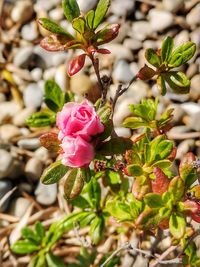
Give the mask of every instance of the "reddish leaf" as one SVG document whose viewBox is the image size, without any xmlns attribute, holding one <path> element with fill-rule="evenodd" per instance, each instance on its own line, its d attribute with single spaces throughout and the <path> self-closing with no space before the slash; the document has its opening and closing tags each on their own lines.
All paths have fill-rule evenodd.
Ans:
<svg viewBox="0 0 200 267">
<path fill-rule="evenodd" d="M 156 167 L 157 168 L 154 168 L 153 172 L 156 177 L 157 178 L 153 181 L 151 181 L 152 189 L 153 192 L 161 195 L 168 190 L 168 188 L 170 181 L 168 178 L 160 168 Z"/>
<path fill-rule="evenodd" d="M 120 25 L 118 24 L 114 24 L 110 25 L 97 32 L 94 37 L 93 41 L 94 45 L 101 45 L 109 42 L 116 38 L 119 32 Z"/>
<path fill-rule="evenodd" d="M 140 69 L 140 70 L 137 74 L 136 76 L 140 79 L 143 80 L 148 80 L 152 78 L 156 73 L 154 70 L 146 65 L 144 67 Z"/>
<path fill-rule="evenodd" d="M 168 157 L 169 160 L 172 161 L 175 159 L 177 151 L 177 149 L 175 146 L 172 151 Z"/>
<path fill-rule="evenodd" d="M 64 51 L 65 49 L 65 45 L 68 40 L 67 38 L 63 36 L 54 35 L 50 35 L 41 40 L 40 45 L 42 48 L 48 51 L 53 51 L 51 52 L 58 51 Z"/>
<path fill-rule="evenodd" d="M 97 52 L 101 54 L 110 54 L 111 52 L 107 49 L 97 49 Z"/>
<path fill-rule="evenodd" d="M 60 140 L 59 142 L 57 133 L 53 132 L 50 132 L 46 133 L 40 136 L 40 142 L 42 146 L 49 150 L 49 151 L 58 153 L 60 150 Z"/>
<path fill-rule="evenodd" d="M 197 213 L 199 210 L 199 204 L 198 206 L 197 202 L 191 200 L 187 200 L 183 202 L 183 206 L 185 211 L 189 211 L 193 213 Z"/>
<path fill-rule="evenodd" d="M 85 61 L 86 54 L 84 54 L 77 56 L 77 57 L 70 61 L 68 68 L 68 75 L 71 76 L 72 76 L 78 72 L 83 68 Z"/>
<path fill-rule="evenodd" d="M 169 228 L 169 219 L 165 219 L 159 223 L 159 229 L 160 227 L 163 231 L 164 230 Z"/>
</svg>

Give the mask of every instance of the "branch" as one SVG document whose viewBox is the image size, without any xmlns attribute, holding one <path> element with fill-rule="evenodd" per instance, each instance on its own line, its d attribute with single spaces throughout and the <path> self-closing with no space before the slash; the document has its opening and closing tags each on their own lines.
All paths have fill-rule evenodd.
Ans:
<svg viewBox="0 0 200 267">
<path fill-rule="evenodd" d="M 158 263 L 159 264 L 169 264 L 170 261 L 170 265 L 172 263 L 180 263 L 180 258 L 179 260 L 177 256 L 176 258 L 171 260 L 163 261 L 172 251 L 176 250 L 178 246 L 170 246 L 167 250 L 158 257 L 154 262 L 155 263 L 150 264 L 149 267 L 156 267 Z"/>
</svg>

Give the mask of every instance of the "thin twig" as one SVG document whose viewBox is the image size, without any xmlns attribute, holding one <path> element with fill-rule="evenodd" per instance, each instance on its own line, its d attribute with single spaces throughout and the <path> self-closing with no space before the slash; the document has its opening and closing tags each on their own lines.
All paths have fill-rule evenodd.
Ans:
<svg viewBox="0 0 200 267">
<path fill-rule="evenodd" d="M 14 188 L 5 194 L 0 200 L 0 209 L 6 201 L 14 192 L 17 188 L 18 187 L 14 187 Z"/>
<path fill-rule="evenodd" d="M 150 264 L 150 266 L 148 267 L 156 267 L 158 263 L 159 264 L 160 263 L 165 264 L 166 261 L 163 261 L 170 253 L 177 249 L 178 246 L 170 246 L 167 250 L 158 257 L 154 262 L 155 263 Z M 176 257 L 175 259 L 171 260 L 170 259 L 170 263 L 177 263 L 177 260 L 179 264 L 180 262 L 180 260 Z M 169 261 L 166 262 L 169 263 Z"/>
</svg>

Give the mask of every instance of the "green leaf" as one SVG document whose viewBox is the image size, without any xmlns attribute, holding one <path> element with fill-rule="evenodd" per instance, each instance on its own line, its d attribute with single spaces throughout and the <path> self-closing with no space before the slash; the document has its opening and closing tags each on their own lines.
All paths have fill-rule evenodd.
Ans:
<svg viewBox="0 0 200 267">
<path fill-rule="evenodd" d="M 81 169 L 80 168 L 76 168 L 69 171 L 65 179 L 64 186 L 64 195 L 66 199 L 72 199 L 79 195 L 81 192 L 84 185 L 83 174 Z"/>
<path fill-rule="evenodd" d="M 161 55 L 162 62 L 168 62 L 169 59 L 172 53 L 172 52 L 174 45 L 173 40 L 172 38 L 168 36 L 163 42 L 162 44 Z"/>
<path fill-rule="evenodd" d="M 162 200 L 162 197 L 158 194 L 152 193 L 148 193 L 150 194 L 146 194 L 144 200 L 147 205 L 151 208 L 161 208 L 164 204 Z"/>
<path fill-rule="evenodd" d="M 180 201 L 183 196 L 184 192 L 184 182 L 181 178 L 177 176 L 178 177 L 175 177 L 170 181 L 168 190 L 175 202 Z"/>
<path fill-rule="evenodd" d="M 55 81 L 51 80 L 47 80 L 45 83 L 45 90 L 44 101 L 50 110 L 55 111 L 53 112 L 58 112 L 63 106 L 65 102 L 65 96 L 61 89 L 60 88 Z"/>
<path fill-rule="evenodd" d="M 135 176 L 139 176 L 143 175 L 143 170 L 141 166 L 136 164 L 130 164 L 132 165 L 128 165 L 126 169 L 127 169 L 129 175 Z"/>
<path fill-rule="evenodd" d="M 184 236 L 186 229 L 186 223 L 185 218 L 181 215 L 173 213 L 170 217 L 169 223 L 169 227 L 170 231 L 174 238 L 179 239 L 180 239 Z"/>
<path fill-rule="evenodd" d="M 99 0 L 97 7 L 95 11 L 94 19 L 93 24 L 93 29 L 96 29 L 102 21 L 105 16 L 110 5 L 111 0 Z"/>
<path fill-rule="evenodd" d="M 107 102 L 104 106 L 99 109 L 98 109 L 97 113 L 102 123 L 105 124 L 109 121 L 112 111 L 112 108 L 110 104 L 108 103 Z"/>
<path fill-rule="evenodd" d="M 179 166 L 179 170 L 180 176 L 184 181 L 187 187 L 189 187 L 195 182 L 198 177 L 197 172 L 194 166 L 195 157 L 193 153 L 192 152 L 188 152 L 187 154 L 183 156 L 181 162 Z"/>
<path fill-rule="evenodd" d="M 36 245 L 30 241 L 26 240 L 20 240 L 18 241 L 11 246 L 11 249 L 14 253 L 23 255 L 24 254 L 29 254 L 39 250 L 40 248 L 41 247 Z"/>
<path fill-rule="evenodd" d="M 73 40 L 74 38 L 70 33 L 66 32 L 63 28 L 53 21 L 50 20 L 46 18 L 40 18 L 38 21 L 41 26 L 47 30 L 55 34 L 61 35 L 65 35 L 69 40 Z"/>
<path fill-rule="evenodd" d="M 148 62 L 152 65 L 157 68 L 159 67 L 161 63 L 160 64 L 160 59 L 156 52 L 152 49 L 150 48 L 151 49 L 146 49 L 145 53 L 145 57 Z"/>
<path fill-rule="evenodd" d="M 113 199 L 115 200 L 108 201 L 106 204 L 106 209 L 112 216 L 116 218 L 120 221 L 132 221 L 133 219 L 133 218 L 130 212 L 130 206 L 127 204 L 121 201 L 117 200 Z"/>
<path fill-rule="evenodd" d="M 183 64 L 187 63 L 194 55 L 196 50 L 196 46 L 195 43 L 189 41 L 182 45 L 176 48 L 172 54 L 169 60 L 169 67 L 174 67 L 172 68 L 178 67 Z"/>
<path fill-rule="evenodd" d="M 151 166 L 154 167 L 159 167 L 161 169 L 169 168 L 172 164 L 170 160 L 161 160 L 156 162 Z"/>
<path fill-rule="evenodd" d="M 43 173 L 41 177 L 41 182 L 47 185 L 50 184 L 57 183 L 60 179 L 64 177 L 67 172 L 69 168 L 63 165 L 60 160 L 58 160 L 50 165 Z"/>
<path fill-rule="evenodd" d="M 35 224 L 35 225 L 34 229 L 36 234 L 40 239 L 41 242 L 42 240 L 45 236 L 45 229 L 43 225 L 40 221 L 37 221 Z"/>
<path fill-rule="evenodd" d="M 165 96 L 163 95 L 165 95 L 167 90 L 166 87 L 165 81 L 162 75 L 159 75 L 156 80 L 157 84 L 158 87 L 161 93 L 161 95 Z"/>
<path fill-rule="evenodd" d="M 65 16 L 67 19 L 67 20 L 71 22 L 74 18 L 76 18 L 80 16 L 80 10 L 76 0 L 62 0 L 62 5 L 64 12 Z"/>
<path fill-rule="evenodd" d="M 104 219 L 101 215 L 101 217 L 97 217 L 97 215 L 92 222 L 90 227 L 90 231 L 89 233 L 91 237 L 92 241 L 93 244 L 96 245 L 102 240 L 104 234 L 104 230 L 105 224 Z"/>
<path fill-rule="evenodd" d="M 185 94 L 189 92 L 190 86 L 190 81 L 183 72 L 172 71 L 174 72 L 163 73 L 162 76 L 164 79 L 168 84 L 173 91 L 180 94 Z"/>
<path fill-rule="evenodd" d="M 91 207 L 96 209 L 97 211 L 100 207 L 101 197 L 101 188 L 98 181 L 97 180 L 93 178 L 84 188 L 83 193 L 82 191 L 82 196 L 89 202 Z"/>
<path fill-rule="evenodd" d="M 26 124 L 30 127 L 43 127 L 51 125 L 54 125 L 56 121 L 55 113 L 49 112 L 41 111 L 33 114 L 26 120 Z"/>
<path fill-rule="evenodd" d="M 88 202 L 83 196 L 80 195 L 75 198 L 71 200 L 70 201 L 70 202 L 72 205 L 82 209 L 90 208 L 90 204 Z"/>
<path fill-rule="evenodd" d="M 93 29 L 93 22 L 95 13 L 94 10 L 90 10 L 90 12 L 89 10 L 85 17 L 87 25 L 89 29 Z"/>
<path fill-rule="evenodd" d="M 48 266 L 49 267 L 66 267 L 66 266 L 62 260 L 62 259 L 54 255 L 50 252 L 46 254 L 46 258 Z"/>
<path fill-rule="evenodd" d="M 86 25 L 85 25 L 86 23 L 84 18 L 82 17 L 77 17 L 79 18 L 75 18 L 72 22 L 72 27 L 81 34 L 83 34 L 85 31 Z"/>
<path fill-rule="evenodd" d="M 115 137 L 117 138 L 112 138 L 112 139 L 106 142 L 102 143 L 102 144 L 98 150 L 97 149 L 98 154 L 102 155 L 106 155 L 107 156 L 117 154 L 122 154 L 126 152 L 124 151 L 131 149 L 132 145 L 132 141 L 129 139 L 121 137 Z"/>
<path fill-rule="evenodd" d="M 33 231 L 33 230 L 28 227 L 24 227 L 21 231 L 22 236 L 25 240 L 26 239 L 36 245 L 39 245 L 41 241 L 41 239 L 39 235 L 38 235 L 34 232 Z"/>
<path fill-rule="evenodd" d="M 130 118 L 126 118 L 123 123 L 123 126 L 127 128 L 133 129 L 137 129 L 141 127 L 148 127 L 149 125 L 149 123 L 142 118 L 136 117 L 128 117 Z"/>
</svg>

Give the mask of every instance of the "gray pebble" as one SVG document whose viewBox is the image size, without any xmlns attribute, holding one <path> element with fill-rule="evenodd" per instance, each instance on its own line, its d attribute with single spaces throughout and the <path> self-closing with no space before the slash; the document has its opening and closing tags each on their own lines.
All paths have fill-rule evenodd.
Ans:
<svg viewBox="0 0 200 267">
<path fill-rule="evenodd" d="M 12 189 L 12 183 L 8 180 L 0 180 L 0 199 L 7 193 Z M 0 211 L 3 212 L 7 209 L 9 203 L 9 199 L 11 198 L 8 198 L 4 203 L 2 207 L 0 207 Z"/>
<path fill-rule="evenodd" d="M 24 1 L 25 0 L 17 0 L 19 1 L 15 1 L 15 5 L 11 13 L 11 17 L 14 22 L 21 22 L 23 23 L 27 21 L 32 17 L 33 11 L 33 6 L 32 1 L 28 0 Z"/>
<path fill-rule="evenodd" d="M 135 21 L 137 22 L 133 22 L 132 29 L 132 34 L 136 40 L 142 41 L 146 39 L 147 37 L 151 36 L 153 31 L 152 30 L 151 26 L 150 26 L 149 22 L 145 21 Z"/>
<path fill-rule="evenodd" d="M 26 119 L 28 119 L 36 110 L 36 109 L 32 107 L 27 107 L 29 108 L 26 108 L 22 110 L 15 115 L 13 119 L 13 123 L 17 126 L 24 126 L 26 123 Z"/>
<path fill-rule="evenodd" d="M 33 57 L 33 47 L 29 45 L 30 46 L 22 47 L 19 49 L 17 51 L 16 55 L 14 57 L 13 62 L 15 66 L 23 68 L 29 67 L 28 66 Z"/>
<path fill-rule="evenodd" d="M 39 183 L 35 191 L 36 200 L 41 204 L 47 206 L 54 204 L 56 200 L 57 196 L 57 184 L 45 185 L 40 182 Z"/>
<path fill-rule="evenodd" d="M 13 137 L 20 136 L 21 134 L 20 130 L 19 129 L 19 128 L 14 125 L 10 124 L 6 124 L 1 126 L 0 127 L 0 138 L 4 141 L 10 141 Z"/>
<path fill-rule="evenodd" d="M 114 67 L 113 74 L 113 78 L 114 80 L 126 83 L 130 81 L 131 81 L 132 77 L 133 79 L 133 74 L 130 68 L 128 63 L 124 60 L 122 59 L 118 61 L 117 61 Z"/>
<path fill-rule="evenodd" d="M 21 197 L 17 198 L 12 201 L 9 213 L 10 214 L 16 217 L 21 218 L 25 213 L 28 207 L 30 206 L 31 202 L 31 201 L 25 198 Z"/>
<path fill-rule="evenodd" d="M 110 11 L 116 15 L 121 16 L 125 16 L 133 10 L 135 5 L 135 1 L 133 0 L 122 0 L 124 1 L 118 0 L 114 0 L 116 1 L 112 1 L 111 4 Z"/>
<path fill-rule="evenodd" d="M 164 30 L 173 24 L 174 19 L 172 14 L 170 12 L 163 10 L 151 9 L 149 12 L 150 24 L 149 26 L 151 27 L 153 31 L 162 31 Z"/>
<path fill-rule="evenodd" d="M 38 36 L 37 25 L 35 21 L 34 21 L 29 24 L 24 25 L 21 30 L 21 34 L 23 39 L 28 41 L 32 41 L 36 39 Z"/>
<path fill-rule="evenodd" d="M 163 1 L 163 5 L 165 9 L 166 10 L 171 12 L 175 12 L 177 11 L 181 8 L 183 7 L 184 1 L 185 0 L 163 0 L 162 3 Z"/>
<path fill-rule="evenodd" d="M 186 21 L 192 28 L 198 25 L 200 25 L 200 3 L 198 4 L 188 13 L 186 17 Z"/>
<path fill-rule="evenodd" d="M 28 107 L 37 108 L 41 106 L 43 99 L 43 92 L 40 88 L 39 89 L 37 84 L 31 83 L 25 89 L 23 93 L 23 97 L 25 106 Z"/>
<path fill-rule="evenodd" d="M 22 139 L 17 142 L 17 144 L 20 148 L 30 150 L 35 150 L 40 147 L 40 142 L 38 138 L 33 138 L 29 139 Z"/>
<path fill-rule="evenodd" d="M 0 150 L 0 178 L 2 178 L 7 177 L 10 173 L 11 170 L 13 166 L 14 160 L 11 154 L 5 150 L 1 149 Z"/>
<path fill-rule="evenodd" d="M 35 181 L 39 180 L 40 177 L 42 173 L 43 167 L 43 166 L 42 162 L 38 159 L 33 157 L 34 158 L 29 159 L 27 163 L 26 162 L 25 170 L 25 174 L 28 179 Z"/>
</svg>

